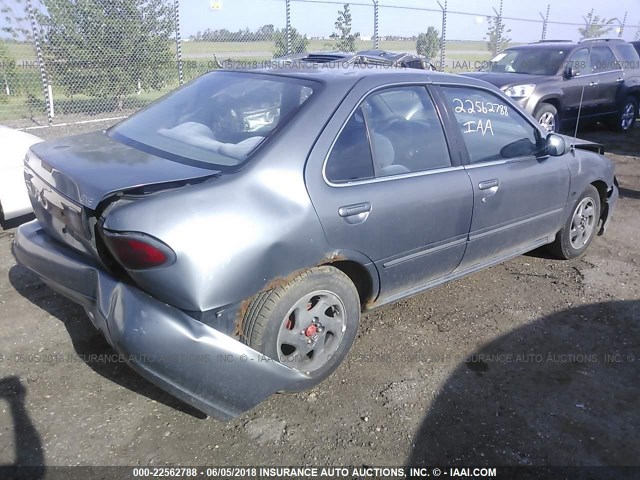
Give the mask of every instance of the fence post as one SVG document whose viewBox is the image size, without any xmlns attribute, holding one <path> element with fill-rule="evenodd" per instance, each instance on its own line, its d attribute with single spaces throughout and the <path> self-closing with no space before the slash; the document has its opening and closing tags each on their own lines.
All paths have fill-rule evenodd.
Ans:
<svg viewBox="0 0 640 480">
<path fill-rule="evenodd" d="M 448 0 L 444 0 L 444 7 L 439 1 L 437 2 L 440 7 L 442 11 L 442 27 L 440 43 L 440 70 L 444 72 L 446 57 L 446 36 L 447 16 Z"/>
<path fill-rule="evenodd" d="M 618 34 L 618 38 L 622 38 L 624 30 L 626 23 L 628 12 L 625 11 L 625 12 L 622 23 L 621 24 L 619 28 Z"/>
<path fill-rule="evenodd" d="M 546 15 L 544 17 L 540 11 L 539 13 L 543 20 L 543 26 L 541 36 L 541 40 L 545 40 L 546 39 L 547 29 L 549 19 L 550 9 L 550 4 L 547 5 Z"/>
<path fill-rule="evenodd" d="M 51 94 L 50 96 L 51 88 L 48 81 L 48 76 L 45 68 L 37 25 L 35 12 L 31 0 L 26 0 L 26 5 L 31 25 L 32 33 L 36 56 L 41 76 L 43 95 L 45 103 L 49 126 L 51 125 L 53 116 L 53 99 Z"/>
<path fill-rule="evenodd" d="M 179 84 L 182 85 L 184 80 L 183 75 L 183 64 L 182 60 L 181 39 L 180 27 L 179 8 L 179 0 L 174 0 L 175 29 L 176 54 L 178 73 Z"/>
<path fill-rule="evenodd" d="M 373 49 L 379 49 L 379 4 L 378 0 L 372 0 L 374 7 L 374 22 L 373 45 Z"/>
<path fill-rule="evenodd" d="M 586 34 L 587 35 L 583 38 L 590 38 L 591 36 L 592 27 L 593 23 L 593 19 L 594 9 L 593 10 L 592 8 L 586 18 L 585 16 L 582 17 L 585 22 Z"/>
<path fill-rule="evenodd" d="M 501 51 L 502 35 L 502 20 L 503 4 L 503 0 L 500 0 L 499 7 L 499 11 L 496 11 L 495 8 L 493 9 L 497 16 L 496 25 L 496 53 L 499 53 Z"/>
<path fill-rule="evenodd" d="M 291 55 L 292 53 L 291 17 L 291 0 L 286 0 L 286 35 L 287 55 Z"/>
</svg>

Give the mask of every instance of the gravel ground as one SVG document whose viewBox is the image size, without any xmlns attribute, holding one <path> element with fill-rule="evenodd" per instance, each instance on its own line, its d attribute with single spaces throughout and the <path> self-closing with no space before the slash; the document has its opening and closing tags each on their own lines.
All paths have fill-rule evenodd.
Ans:
<svg viewBox="0 0 640 480">
<path fill-rule="evenodd" d="M 25 269 L 16 265 L 10 251 L 12 230 L 0 234 L 0 464 L 89 465 L 270 465 L 303 464 L 397 465 L 407 464 L 552 465 L 637 465 L 640 454 L 640 408 L 640 283 L 638 274 L 640 218 L 640 127 L 629 138 L 592 128 L 581 136 L 604 142 L 616 163 L 622 197 L 607 235 L 596 239 L 584 258 L 567 262 L 555 260 L 538 251 L 366 315 L 349 359 L 331 378 L 309 392 L 273 396 L 254 410 L 227 424 L 209 419 L 151 385 L 121 363 L 110 361 L 111 349 L 92 327 L 81 308 L 55 293 Z M 102 128 L 99 123 L 73 127 L 58 127 L 34 132 L 46 138 Z M 35 362 L 33 356 L 63 356 L 64 362 Z"/>
</svg>

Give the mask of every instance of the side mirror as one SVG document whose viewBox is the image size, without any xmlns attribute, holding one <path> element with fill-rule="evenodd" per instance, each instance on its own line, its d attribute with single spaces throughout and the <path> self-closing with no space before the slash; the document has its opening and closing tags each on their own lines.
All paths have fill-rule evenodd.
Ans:
<svg viewBox="0 0 640 480">
<path fill-rule="evenodd" d="M 576 75 L 577 77 L 576 73 L 571 66 L 567 66 L 564 71 L 564 78 L 566 79 L 570 79 L 575 77 Z"/>
<path fill-rule="evenodd" d="M 567 144 L 562 136 L 554 133 L 550 133 L 546 138 L 545 145 L 545 153 L 550 156 L 560 156 L 564 155 L 567 151 Z"/>
</svg>

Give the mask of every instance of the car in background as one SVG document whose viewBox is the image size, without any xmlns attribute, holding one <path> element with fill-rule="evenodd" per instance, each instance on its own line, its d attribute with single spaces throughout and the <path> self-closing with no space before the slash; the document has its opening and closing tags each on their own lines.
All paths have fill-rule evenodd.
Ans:
<svg viewBox="0 0 640 480">
<path fill-rule="evenodd" d="M 329 376 L 345 358 L 357 334 L 361 313 L 399 300 L 491 266 L 546 244 L 561 259 L 582 256 L 595 236 L 603 234 L 619 197 L 613 164 L 598 145 L 547 132 L 506 95 L 488 83 L 451 74 L 410 69 L 373 69 L 358 65 L 330 67 L 296 65 L 292 68 L 216 71 L 205 74 L 107 130 L 34 144 L 25 161 L 25 178 L 37 220 L 19 227 L 13 243 L 16 260 L 36 273 L 55 290 L 83 306 L 93 324 L 141 375 L 197 408 L 224 420 L 237 416 L 275 392 L 309 389 Z"/>
<path fill-rule="evenodd" d="M 24 216 L 32 213 L 32 208 L 24 181 L 24 160 L 29 147 L 44 140 L 36 136 L 0 125 L 0 144 L 2 148 L 0 155 L 0 225 L 4 228 L 12 226 Z"/>
<path fill-rule="evenodd" d="M 276 61 L 298 61 L 302 63 L 319 64 L 333 64 L 342 66 L 355 65 L 365 65 L 373 67 L 389 67 L 404 68 L 436 71 L 436 68 L 425 56 L 413 53 L 399 52 L 393 52 L 375 49 L 353 53 L 335 52 L 317 52 L 297 54 L 276 59 Z"/>
<path fill-rule="evenodd" d="M 621 39 L 596 39 L 576 43 L 569 41 L 544 41 L 508 48 L 494 57 L 483 71 L 468 73 L 463 75 L 484 80 L 500 88 L 549 131 L 557 132 L 574 126 L 579 115 L 580 121 L 604 121 L 616 129 L 625 132 L 631 131 L 637 118 L 640 99 L 640 57 L 631 44 Z"/>
<path fill-rule="evenodd" d="M 640 56 L 640 41 L 634 41 L 630 43 L 634 46 L 634 47 Z"/>
</svg>

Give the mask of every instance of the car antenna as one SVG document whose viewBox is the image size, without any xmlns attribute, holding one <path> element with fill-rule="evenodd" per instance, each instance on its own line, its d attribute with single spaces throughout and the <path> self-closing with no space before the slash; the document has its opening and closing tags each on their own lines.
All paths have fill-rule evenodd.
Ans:
<svg viewBox="0 0 640 480">
<path fill-rule="evenodd" d="M 579 105 L 577 115 L 575 128 L 574 133 L 573 140 L 570 146 L 571 153 L 575 155 L 575 150 L 576 150 L 575 146 L 577 142 L 577 136 L 582 107 L 585 88 L 585 83 L 583 83 L 581 90 Z M 592 51 L 593 43 L 591 43 L 588 48 L 589 58 L 589 64 L 591 64 L 591 55 Z M 592 71 L 595 66 L 591 65 Z"/>
</svg>

